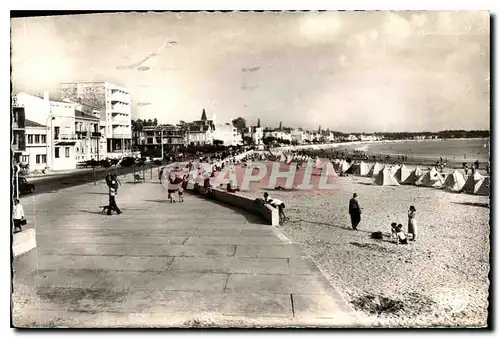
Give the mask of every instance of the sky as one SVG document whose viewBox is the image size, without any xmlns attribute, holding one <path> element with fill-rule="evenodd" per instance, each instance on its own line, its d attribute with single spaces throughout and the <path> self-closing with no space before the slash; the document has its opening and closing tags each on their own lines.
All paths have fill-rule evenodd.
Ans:
<svg viewBox="0 0 500 338">
<path fill-rule="evenodd" d="M 132 94 L 132 113 L 134 118 L 158 118 L 159 123 L 175 123 L 199 119 L 202 109 L 206 109 L 209 119 L 215 112 L 218 124 L 242 116 L 247 120 L 247 125 L 255 125 L 259 117 L 263 126 L 277 127 L 282 120 L 284 126 L 328 129 L 345 132 L 399 132 L 436 131 L 448 129 L 490 129 L 490 18 L 488 12 L 378 12 L 178 13 L 117 13 L 21 18 L 11 19 L 12 49 L 12 84 L 15 92 L 23 91 L 34 94 L 49 90 L 53 99 L 59 98 L 59 83 L 75 81 L 107 81 L 130 89 Z"/>
</svg>

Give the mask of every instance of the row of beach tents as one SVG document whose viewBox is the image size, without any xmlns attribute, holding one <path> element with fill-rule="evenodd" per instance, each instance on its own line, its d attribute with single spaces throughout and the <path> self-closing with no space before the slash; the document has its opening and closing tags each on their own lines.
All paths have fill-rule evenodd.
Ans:
<svg viewBox="0 0 500 338">
<path fill-rule="evenodd" d="M 475 174 L 464 177 L 458 170 L 454 170 L 452 173 L 446 174 L 441 173 L 434 167 L 429 170 L 423 170 L 418 166 L 414 169 L 409 168 L 404 165 L 385 165 L 380 163 L 370 164 L 364 162 L 350 163 L 344 160 L 335 159 L 331 162 L 333 166 L 333 170 L 329 168 L 329 175 L 347 174 L 374 178 L 374 183 L 378 185 L 391 186 L 398 186 L 402 184 L 437 188 L 459 193 L 460 192 L 488 196 L 490 191 L 490 176 L 484 176 L 477 172 Z M 325 165 L 319 158 L 315 160 L 307 156 L 286 156 L 281 154 L 279 161 L 288 164 L 294 161 L 305 163 L 315 163 L 316 167 L 321 168 Z"/>
</svg>

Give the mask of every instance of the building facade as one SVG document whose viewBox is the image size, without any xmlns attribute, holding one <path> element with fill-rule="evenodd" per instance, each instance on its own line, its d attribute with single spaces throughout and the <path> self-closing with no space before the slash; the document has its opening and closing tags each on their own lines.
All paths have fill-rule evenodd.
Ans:
<svg viewBox="0 0 500 338">
<path fill-rule="evenodd" d="M 214 140 L 217 140 L 222 141 L 223 146 L 237 146 L 238 144 L 238 134 L 236 126 L 235 128 L 231 123 L 227 123 L 225 124 L 219 124 L 215 126 L 215 128 L 213 136 Z"/>
<path fill-rule="evenodd" d="M 25 122 L 25 108 L 17 106 L 17 102 L 13 102 L 12 113 L 12 138 L 11 149 L 13 154 L 13 158 L 14 162 L 18 164 L 23 162 L 23 156 L 26 156 L 26 145 Z"/>
<path fill-rule="evenodd" d="M 100 144 L 101 135 L 100 128 L 100 117 L 91 115 L 83 112 L 79 110 L 75 110 L 75 129 L 76 137 L 75 154 L 77 162 L 85 161 L 93 159 L 98 160 L 101 158 L 99 153 L 101 149 Z"/>
<path fill-rule="evenodd" d="M 213 144 L 215 133 L 215 124 L 216 126 L 215 113 L 211 120 L 207 119 L 205 109 L 203 109 L 201 119 L 194 121 L 190 123 L 186 126 L 186 140 L 187 144 L 200 145 L 209 144 Z"/>
<path fill-rule="evenodd" d="M 135 132 L 134 138 L 134 142 L 142 154 L 160 153 L 161 156 L 162 141 L 163 143 L 163 149 L 165 153 L 176 150 L 185 145 L 185 136 L 183 130 L 178 126 L 171 125 L 167 124 L 168 125 L 148 126 L 143 126 L 141 130 Z"/>
<path fill-rule="evenodd" d="M 83 82 L 61 83 L 61 97 L 75 102 L 83 103 L 92 107 L 92 109 L 100 111 L 100 120 L 104 122 L 100 131 L 106 139 L 106 148 L 107 156 L 113 158 L 130 155 L 132 142 L 131 119 L 132 112 L 131 105 L 131 95 L 129 90 L 125 88 L 103 81 L 99 82 Z"/>
<path fill-rule="evenodd" d="M 29 165 L 30 171 L 40 171 L 44 170 L 47 166 L 48 161 L 47 156 L 48 149 L 47 148 L 47 126 L 38 123 L 30 120 L 26 120 L 26 155 L 23 155 L 23 162 L 28 163 Z"/>
</svg>

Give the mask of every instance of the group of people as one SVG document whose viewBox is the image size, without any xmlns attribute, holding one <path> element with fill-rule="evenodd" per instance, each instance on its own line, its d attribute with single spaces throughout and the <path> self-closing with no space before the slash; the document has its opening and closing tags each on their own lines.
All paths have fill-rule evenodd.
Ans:
<svg viewBox="0 0 500 338">
<path fill-rule="evenodd" d="M 408 229 L 407 233 L 404 232 L 402 224 L 398 224 L 393 222 L 391 225 L 391 238 L 395 239 L 397 244 L 408 244 L 408 240 L 412 241 L 416 240 L 417 229 L 416 214 L 416 209 L 413 205 L 409 207 L 408 214 Z M 361 215 L 362 209 L 357 198 L 359 196 L 355 192 L 349 202 L 349 213 L 351 220 L 351 225 L 353 230 L 357 230 L 357 228 L 361 220 Z M 411 235 L 411 239 L 408 239 L 408 235 L 412 234 Z"/>
</svg>

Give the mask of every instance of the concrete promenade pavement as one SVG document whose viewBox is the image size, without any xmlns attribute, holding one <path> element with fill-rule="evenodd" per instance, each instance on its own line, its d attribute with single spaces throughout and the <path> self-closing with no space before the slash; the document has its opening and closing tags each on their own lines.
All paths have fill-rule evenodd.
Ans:
<svg viewBox="0 0 500 338">
<path fill-rule="evenodd" d="M 132 179 L 129 174 L 118 191 L 117 203 L 123 211 L 122 215 L 104 216 L 99 207 L 108 202 L 107 187 L 103 182 L 73 187 L 56 192 L 21 198 L 30 226 L 36 227 L 38 247 L 14 261 L 13 324 L 17 327 L 191 327 L 201 326 L 222 327 L 264 327 L 314 326 L 333 327 L 353 326 L 358 324 L 354 313 L 309 259 L 302 257 L 300 248 L 290 242 L 274 227 L 264 224 L 257 216 L 185 193 L 185 203 L 167 203 L 165 189 L 154 179 L 138 184 L 131 184 Z"/>
</svg>

